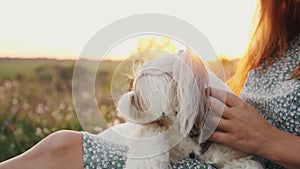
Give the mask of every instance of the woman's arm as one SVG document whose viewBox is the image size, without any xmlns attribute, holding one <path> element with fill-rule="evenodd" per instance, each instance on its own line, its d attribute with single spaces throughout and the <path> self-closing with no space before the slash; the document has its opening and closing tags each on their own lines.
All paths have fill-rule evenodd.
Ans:
<svg viewBox="0 0 300 169">
<path fill-rule="evenodd" d="M 218 123 L 218 131 L 214 132 L 210 139 L 217 142 L 224 143 L 241 150 L 245 152 L 256 154 L 264 157 L 287 168 L 300 168 L 300 137 L 291 134 L 280 130 L 271 125 L 252 107 L 241 99 L 233 94 L 217 89 L 209 88 L 211 97 L 218 99 L 221 102 L 211 99 L 211 109 L 217 113 L 222 114 L 221 118 L 214 117 L 212 120 Z"/>
</svg>

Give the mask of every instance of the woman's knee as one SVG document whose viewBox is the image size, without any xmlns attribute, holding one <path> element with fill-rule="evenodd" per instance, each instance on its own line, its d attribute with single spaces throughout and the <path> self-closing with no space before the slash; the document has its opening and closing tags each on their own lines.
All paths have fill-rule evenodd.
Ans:
<svg viewBox="0 0 300 169">
<path fill-rule="evenodd" d="M 38 168 L 61 168 L 63 165 L 66 168 L 83 169 L 82 148 L 82 137 L 80 132 L 63 130 L 54 133 L 48 136 L 32 148 L 23 154 L 5 162 L 0 164 L 0 168 L 23 168 L 27 169 Z"/>
<path fill-rule="evenodd" d="M 64 130 L 59 131 L 55 132 L 47 137 L 46 138 L 43 142 L 44 142 L 43 145 L 44 149 L 47 150 L 53 154 L 65 154 L 72 151 L 79 150 L 82 146 L 82 137 L 80 132 L 74 131 Z"/>
</svg>

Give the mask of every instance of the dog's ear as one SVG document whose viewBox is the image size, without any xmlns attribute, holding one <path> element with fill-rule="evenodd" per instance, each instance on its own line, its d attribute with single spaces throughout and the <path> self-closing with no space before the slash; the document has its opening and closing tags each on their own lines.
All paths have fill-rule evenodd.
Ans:
<svg viewBox="0 0 300 169">
<path fill-rule="evenodd" d="M 118 102 L 117 109 L 118 112 L 121 117 L 125 120 L 130 122 L 143 124 L 144 123 L 148 123 L 160 117 L 160 112 L 162 112 L 162 105 L 157 104 L 153 104 L 157 106 L 153 107 L 151 105 L 149 106 L 145 106 L 145 103 L 140 103 L 145 101 L 153 103 L 154 101 L 152 100 L 156 100 L 159 101 L 159 99 L 158 99 L 160 95 L 156 94 L 157 95 L 153 94 L 148 97 L 148 100 L 142 99 L 141 98 L 146 96 L 141 96 L 141 94 L 137 95 L 134 91 L 130 91 L 123 95 L 121 97 Z M 150 113 L 152 112 L 157 112 L 155 113 Z M 155 92 L 150 92 L 153 93 Z"/>
<path fill-rule="evenodd" d="M 137 100 L 135 95 L 133 91 L 131 91 L 122 95 L 118 102 L 117 106 L 117 110 L 121 117 L 126 120 L 129 121 L 133 121 L 133 122 L 139 119 L 139 114 L 137 102 L 136 100 Z"/>
<path fill-rule="evenodd" d="M 173 77 L 177 83 L 177 96 L 179 104 L 179 108 L 178 112 L 177 117 L 179 121 L 180 134 L 187 135 L 196 124 L 200 130 L 204 123 L 207 113 L 208 115 L 207 96 L 205 89 L 208 83 L 208 77 L 205 66 L 202 62 L 199 57 L 193 55 L 193 53 L 188 49 L 185 51 L 178 55 L 179 59 L 174 65 L 173 70 Z M 194 121 L 197 120 L 197 123 Z"/>
</svg>

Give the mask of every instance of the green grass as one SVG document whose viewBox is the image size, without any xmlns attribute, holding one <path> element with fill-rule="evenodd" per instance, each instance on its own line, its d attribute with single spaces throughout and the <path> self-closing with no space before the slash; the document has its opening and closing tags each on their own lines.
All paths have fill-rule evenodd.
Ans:
<svg viewBox="0 0 300 169">
<path fill-rule="evenodd" d="M 46 66 L 50 66 L 67 67 L 74 66 L 76 61 L 72 60 L 66 60 L 46 59 L 18 59 L 4 58 L 0 58 L 0 78 L 5 79 L 17 79 L 19 75 L 30 77 L 35 76 L 35 70 L 40 67 Z M 107 60 L 105 61 L 101 61 L 101 62 L 98 67 L 98 71 L 112 71 L 117 67 L 120 62 L 118 61 L 111 61 Z M 95 61 L 89 61 L 95 63 L 97 62 Z"/>
<path fill-rule="evenodd" d="M 15 79 L 19 76 L 17 75 L 33 76 L 35 72 L 34 72 L 36 68 L 43 66 L 55 65 L 64 66 L 68 66 L 72 65 L 76 62 L 75 61 L 69 60 L 65 60 L 45 59 L 16 59 L 4 58 L 0 58 L 0 77 L 2 78 Z"/>
<path fill-rule="evenodd" d="M 0 59 L 0 153 L 0 162 L 22 153 L 34 145 L 48 135 L 58 130 L 64 129 L 77 130 L 83 130 L 78 120 L 74 109 L 72 97 L 72 77 L 75 61 L 69 60 L 30 59 Z M 111 125 L 117 118 L 115 108 L 110 95 L 110 80 L 113 74 L 113 71 L 118 64 L 117 62 L 103 61 L 100 66 L 97 73 L 96 84 L 102 84 L 97 87 L 96 95 L 98 104 L 107 122 Z M 90 132 L 99 132 L 99 129 L 91 128 Z"/>
<path fill-rule="evenodd" d="M 75 61 L 69 60 L 39 59 L 2 59 L 0 61 L 0 162 L 22 153 L 34 145 L 42 139 L 53 132 L 62 129 L 83 130 L 78 120 L 74 109 L 72 97 L 72 77 Z M 110 126 L 117 120 L 123 121 L 117 117 L 114 103 L 111 98 L 111 81 L 115 70 L 120 63 L 117 61 L 103 61 L 99 66 L 96 78 L 96 98 L 100 109 Z M 126 89 L 123 76 L 115 76 L 116 89 Z M 225 67 L 225 71 L 228 75 L 232 74 L 232 68 L 237 62 L 230 62 L 221 61 Z M 123 61 L 123 69 L 116 70 L 123 72 L 130 69 L 130 62 L 126 66 Z M 221 69 L 213 63 L 209 63 L 213 71 L 217 72 Z M 100 130 L 95 128 L 94 133 Z"/>
</svg>

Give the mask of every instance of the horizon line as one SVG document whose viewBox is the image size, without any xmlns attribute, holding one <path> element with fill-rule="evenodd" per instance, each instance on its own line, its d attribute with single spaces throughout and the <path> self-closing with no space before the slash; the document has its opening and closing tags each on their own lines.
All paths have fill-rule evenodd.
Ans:
<svg viewBox="0 0 300 169">
<path fill-rule="evenodd" d="M 27 60 L 25 59 L 32 60 L 44 59 L 47 60 L 66 60 L 74 61 L 79 60 L 79 57 L 49 57 L 45 56 L 35 57 L 36 56 L 31 57 L 9 56 L 0 56 L 0 59 L 22 59 Z M 103 56 L 101 60 L 110 61 L 121 61 L 126 59 L 128 57 L 126 56 L 105 56 L 104 58 Z M 217 54 L 217 55 L 219 59 L 223 59 L 232 60 L 239 59 L 242 57 L 240 56 L 229 56 L 226 54 Z M 91 60 L 99 60 L 94 58 L 96 57 L 93 57 L 93 59 L 91 58 L 92 59 L 84 58 L 80 58 L 82 59 Z"/>
<path fill-rule="evenodd" d="M 36 60 L 34 59 L 39 60 L 37 59 L 43 60 L 41 59 L 50 60 L 64 60 L 68 61 L 66 60 L 74 61 L 79 60 L 79 57 L 42 57 L 44 56 L 36 57 L 27 57 L 11 56 L 0 56 L 0 59 L 15 59 L 32 60 Z M 116 61 L 120 61 L 125 59 L 121 59 L 126 57 L 120 57 L 106 56 L 105 58 L 104 56 L 102 60 Z M 97 60 L 95 59 L 82 58 L 80 59 L 93 60 Z"/>
</svg>

